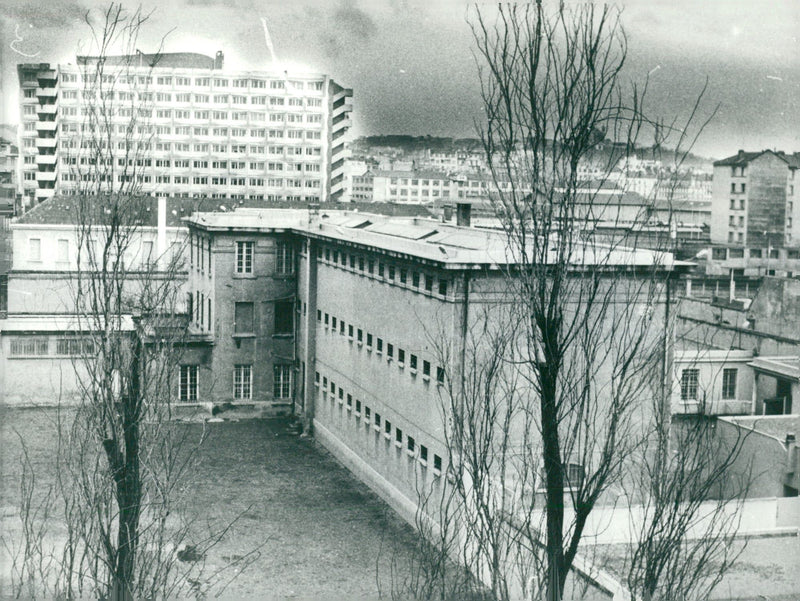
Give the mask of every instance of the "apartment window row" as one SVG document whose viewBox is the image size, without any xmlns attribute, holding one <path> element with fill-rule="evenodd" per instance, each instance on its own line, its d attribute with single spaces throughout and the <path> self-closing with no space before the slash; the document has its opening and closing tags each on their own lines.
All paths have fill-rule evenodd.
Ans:
<svg viewBox="0 0 800 601">
<path fill-rule="evenodd" d="M 74 357 L 91 356 L 95 354 L 95 343 L 93 339 L 85 336 L 76 336 L 60 337 L 55 339 L 55 345 L 50 345 L 50 338 L 46 336 L 31 336 L 23 337 L 11 337 L 10 342 L 9 357 L 50 357 L 54 356 L 67 357 Z"/>
<path fill-rule="evenodd" d="M 254 259 L 255 241 L 236 241 L 235 262 L 235 274 L 250 275 L 254 273 Z M 276 242 L 275 249 L 276 258 L 274 274 L 284 276 L 294 274 L 294 251 L 292 242 L 280 240 Z"/>
<path fill-rule="evenodd" d="M 735 194 L 736 193 L 745 193 L 746 189 L 746 184 L 744 183 L 740 183 L 737 191 L 737 184 L 734 182 L 731 183 L 731 188 L 730 192 Z"/>
<path fill-rule="evenodd" d="M 744 248 L 728 248 L 716 247 L 712 249 L 712 260 L 719 260 L 745 258 Z M 766 249 L 758 248 L 751 248 L 746 250 L 748 258 L 753 259 L 761 259 L 763 258 L 776 259 L 781 259 L 781 250 L 776 248 L 770 248 Z M 786 259 L 800 258 L 800 252 L 796 249 L 786 249 Z"/>
<path fill-rule="evenodd" d="M 315 386 L 319 391 L 321 397 L 330 401 L 330 410 L 332 414 L 337 403 L 340 409 L 345 411 L 348 419 L 352 417 L 358 425 L 363 425 L 367 433 L 371 427 L 376 437 L 382 434 L 388 444 L 393 441 L 396 448 L 400 451 L 404 450 L 411 459 L 418 461 L 423 468 L 428 468 L 431 454 L 428 446 L 422 443 L 420 438 L 416 438 L 401 428 L 393 425 L 390 419 L 387 419 L 360 399 L 336 384 L 332 378 L 322 375 L 317 371 L 315 375 Z M 432 454 L 433 466 L 433 476 L 440 477 L 442 470 L 442 458 L 437 454 Z"/>
<path fill-rule="evenodd" d="M 681 371 L 680 392 L 682 401 L 695 401 L 700 399 L 698 397 L 700 392 L 699 383 L 699 376 L 700 370 L 696 368 L 688 368 Z M 721 397 L 725 400 L 735 400 L 737 396 L 738 368 L 724 368 L 722 372 L 722 386 Z"/>
<path fill-rule="evenodd" d="M 434 365 L 428 360 L 414 353 L 408 352 L 404 349 L 353 324 L 317 309 L 317 322 L 332 333 L 347 337 L 350 342 L 356 342 L 359 348 L 364 347 L 368 353 L 374 352 L 376 357 L 382 357 L 385 353 L 387 364 L 396 360 L 398 367 L 403 370 L 407 365 L 412 376 L 416 376 L 421 371 L 423 381 L 429 382 L 433 374 Z M 441 385 L 445 384 L 445 371 L 443 367 L 436 365 L 435 370 L 435 377 L 437 384 Z"/>
<path fill-rule="evenodd" d="M 350 253 L 327 246 L 319 246 L 317 250 L 317 259 L 322 263 L 368 276 L 388 284 L 402 287 L 417 292 L 447 297 L 450 280 L 442 277 L 436 278 L 433 274 L 412 269 L 405 264 L 399 264 L 392 262 L 374 259 L 370 257 L 358 254 Z"/>
</svg>

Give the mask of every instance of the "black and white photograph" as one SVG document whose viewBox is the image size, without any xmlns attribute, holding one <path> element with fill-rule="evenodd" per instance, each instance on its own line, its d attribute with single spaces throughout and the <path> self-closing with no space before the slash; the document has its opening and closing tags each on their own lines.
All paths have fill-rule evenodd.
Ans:
<svg viewBox="0 0 800 601">
<path fill-rule="evenodd" d="M 106 601 L 305 600 L 339 601 L 800 601 L 800 64 L 800 3 L 796 0 L 527 0 L 1 0 L 0 5 L 0 600 Z"/>
</svg>

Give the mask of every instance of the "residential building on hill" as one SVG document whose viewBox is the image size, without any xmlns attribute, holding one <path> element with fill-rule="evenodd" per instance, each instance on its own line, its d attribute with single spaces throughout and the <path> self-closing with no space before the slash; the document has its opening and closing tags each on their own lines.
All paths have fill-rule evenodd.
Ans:
<svg viewBox="0 0 800 601">
<path fill-rule="evenodd" d="M 716 246 L 753 249 L 763 252 L 768 249 L 800 246 L 800 179 L 796 176 L 800 163 L 800 153 L 792 154 L 769 150 L 758 152 L 747 152 L 740 150 L 737 154 L 714 163 L 712 205 L 711 242 Z"/>
<path fill-rule="evenodd" d="M 22 189 L 28 202 L 40 202 L 58 193 L 71 193 L 80 183 L 82 168 L 91 158 L 92 149 L 86 139 L 99 133 L 85 131 L 88 112 L 102 100 L 110 109 L 109 143 L 123 149 L 130 141 L 129 124 L 135 123 L 135 140 L 145 148 L 137 156 L 136 176 L 143 192 L 179 196 L 315 202 L 340 199 L 344 190 L 345 139 L 351 125 L 352 91 L 337 84 L 328 75 L 258 71 L 232 71 L 224 69 L 222 51 L 213 57 L 190 53 L 141 54 L 107 58 L 101 84 L 84 81 L 95 72 L 96 57 L 77 57 L 77 64 L 18 64 L 21 121 Z M 114 155 L 124 157 L 124 149 Z"/>
</svg>

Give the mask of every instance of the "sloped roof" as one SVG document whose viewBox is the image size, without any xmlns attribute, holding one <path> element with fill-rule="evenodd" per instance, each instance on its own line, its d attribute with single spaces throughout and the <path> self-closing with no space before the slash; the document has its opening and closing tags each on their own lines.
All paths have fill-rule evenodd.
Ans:
<svg viewBox="0 0 800 601">
<path fill-rule="evenodd" d="M 745 152 L 741 150 L 737 154 L 715 162 L 713 164 L 715 167 L 720 166 L 742 166 L 747 164 L 757 158 L 766 153 L 770 153 L 786 162 L 788 166 L 795 168 L 800 168 L 800 152 L 788 153 L 767 149 L 762 151 L 752 152 Z"/>
<path fill-rule="evenodd" d="M 171 198 L 167 199 L 167 227 L 179 227 L 182 223 L 182 219 L 196 212 L 228 211 L 237 208 L 309 209 L 308 202 L 277 202 L 249 199 Z M 15 223 L 28 224 L 77 224 L 77 201 L 75 197 L 56 195 L 35 207 L 15 220 Z M 423 206 L 391 203 L 320 203 L 320 212 L 333 209 L 346 209 L 352 211 L 360 211 L 398 217 L 429 217 L 432 213 Z M 158 199 L 154 197 L 144 197 L 143 220 L 140 225 L 156 227 Z"/>
</svg>

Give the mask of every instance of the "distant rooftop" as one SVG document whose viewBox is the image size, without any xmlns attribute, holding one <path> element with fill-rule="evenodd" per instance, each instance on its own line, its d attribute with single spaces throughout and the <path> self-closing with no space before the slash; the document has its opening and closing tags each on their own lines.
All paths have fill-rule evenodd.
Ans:
<svg viewBox="0 0 800 601">
<path fill-rule="evenodd" d="M 762 151 L 752 152 L 746 152 L 740 149 L 737 154 L 715 162 L 712 164 L 716 167 L 719 166 L 741 166 L 745 165 L 764 154 L 768 153 L 772 154 L 785 161 L 789 167 L 800 168 L 800 152 L 788 153 L 767 149 Z"/>
<path fill-rule="evenodd" d="M 231 211 L 237 208 L 308 209 L 308 202 L 276 202 L 244 199 L 176 198 L 169 197 L 167 201 L 167 226 L 176 227 L 181 225 L 182 219 L 196 212 Z M 56 195 L 35 207 L 15 220 L 16 224 L 77 224 L 77 201 L 73 196 Z M 371 212 L 388 216 L 430 216 L 431 212 L 421 206 L 384 203 L 349 203 L 345 205 L 328 205 L 323 203 L 321 207 L 326 210 L 329 206 L 338 207 L 345 207 L 350 210 Z M 144 226 L 157 226 L 157 198 L 147 196 L 146 202 Z"/>
<path fill-rule="evenodd" d="M 215 58 L 201 54 L 188 52 L 166 53 L 143 53 L 138 51 L 133 55 L 105 56 L 106 65 L 116 66 L 139 63 L 139 66 L 166 68 L 186 68 L 207 69 L 222 68 L 222 62 L 215 66 Z M 97 61 L 99 57 L 93 56 L 77 56 L 77 64 L 83 65 Z"/>
</svg>

